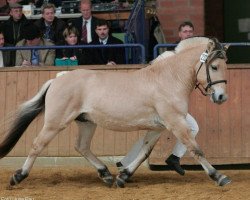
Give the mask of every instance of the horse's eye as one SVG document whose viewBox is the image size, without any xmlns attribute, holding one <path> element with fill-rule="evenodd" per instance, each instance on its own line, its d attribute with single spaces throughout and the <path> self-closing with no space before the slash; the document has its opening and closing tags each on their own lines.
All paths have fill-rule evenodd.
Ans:
<svg viewBox="0 0 250 200">
<path fill-rule="evenodd" d="M 213 71 L 217 71 L 218 67 L 214 65 L 211 65 L 211 67 Z"/>
</svg>

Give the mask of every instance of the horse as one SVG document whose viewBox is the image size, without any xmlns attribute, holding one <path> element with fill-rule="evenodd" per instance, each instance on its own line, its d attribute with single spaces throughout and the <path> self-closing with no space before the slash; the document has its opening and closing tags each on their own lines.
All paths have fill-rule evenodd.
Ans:
<svg viewBox="0 0 250 200">
<path fill-rule="evenodd" d="M 73 121 L 77 123 L 79 131 L 74 148 L 91 163 L 96 169 L 100 178 L 106 185 L 111 186 L 115 183 L 119 187 L 123 187 L 143 161 L 147 159 L 159 137 L 160 133 L 166 129 L 173 133 L 187 148 L 192 157 L 200 163 L 210 178 L 216 182 L 219 186 L 223 186 L 231 182 L 230 178 L 220 173 L 208 162 L 199 146 L 192 135 L 186 119 L 190 94 L 197 87 L 205 96 L 209 96 L 211 101 L 217 104 L 221 104 L 227 100 L 225 73 L 227 60 L 226 53 L 228 45 L 222 45 L 216 38 L 194 37 L 180 42 L 173 53 L 164 54 L 160 56 L 144 68 L 130 72 L 111 71 L 107 72 L 79 69 L 71 71 L 63 75 L 47 81 L 33 98 L 25 102 L 19 107 L 16 118 L 0 144 L 0 158 L 4 157 L 10 152 L 31 122 L 42 112 L 44 112 L 44 124 L 40 132 L 34 140 L 33 145 L 23 166 L 12 175 L 10 181 L 10 187 L 18 184 L 28 176 L 37 157 L 53 138 Z M 115 131 L 125 131 L 148 130 L 141 147 L 126 167 L 120 169 L 115 180 L 105 164 L 96 157 L 90 150 L 90 144 L 97 125 Z"/>
</svg>

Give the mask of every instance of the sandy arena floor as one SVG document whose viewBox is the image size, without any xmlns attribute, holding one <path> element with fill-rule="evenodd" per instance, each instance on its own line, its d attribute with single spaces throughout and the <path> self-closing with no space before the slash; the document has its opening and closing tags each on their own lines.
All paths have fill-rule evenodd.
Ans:
<svg viewBox="0 0 250 200">
<path fill-rule="evenodd" d="M 88 167 L 80 168 L 48 168 L 45 167 L 41 168 L 33 168 L 28 178 L 18 185 L 11 189 L 8 188 L 9 178 L 12 174 L 14 170 L 0 168 L 0 200 L 75 200 L 148 200 L 161 200 L 170 199 L 176 200 L 180 199 L 191 200 L 232 200 L 246 200 L 250 199 L 250 171 L 246 170 L 222 171 L 232 179 L 232 183 L 223 187 L 216 186 L 214 182 L 210 180 L 203 171 L 187 171 L 184 177 L 179 176 L 174 172 L 164 171 L 166 172 L 154 172 L 144 167 L 139 168 L 132 178 L 131 182 L 127 184 L 125 188 L 117 188 L 114 186 L 111 188 L 106 187 L 98 177 L 96 171 L 92 168 Z M 112 174 L 117 174 L 116 168 L 111 168 Z"/>
</svg>

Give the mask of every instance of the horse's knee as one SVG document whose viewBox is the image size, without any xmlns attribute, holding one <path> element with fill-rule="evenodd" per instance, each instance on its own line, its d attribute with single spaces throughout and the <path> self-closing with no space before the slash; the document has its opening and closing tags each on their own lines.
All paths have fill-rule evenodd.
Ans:
<svg viewBox="0 0 250 200">
<path fill-rule="evenodd" d="M 195 137 L 196 137 L 196 136 L 199 131 L 199 127 L 195 119 L 189 114 L 188 114 L 186 118 L 186 120 L 191 131 L 192 136 Z"/>
</svg>

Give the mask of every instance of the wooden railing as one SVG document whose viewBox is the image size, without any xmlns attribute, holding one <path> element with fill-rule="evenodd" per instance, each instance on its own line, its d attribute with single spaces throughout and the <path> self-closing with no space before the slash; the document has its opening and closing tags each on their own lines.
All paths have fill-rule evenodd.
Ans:
<svg viewBox="0 0 250 200">
<path fill-rule="evenodd" d="M 208 158 L 216 163 L 235 163 L 250 162 L 250 108 L 249 104 L 250 100 L 250 64 L 242 65 L 229 65 L 227 73 L 229 101 L 219 106 L 211 103 L 209 99 L 201 95 L 199 91 L 194 91 L 191 97 L 190 106 L 190 113 L 197 119 L 200 129 L 200 131 L 197 137 L 198 142 Z M 1 135 L 7 128 L 7 123 L 11 120 L 10 115 L 13 114 L 18 105 L 30 98 L 35 94 L 43 83 L 47 80 L 55 77 L 56 73 L 63 70 L 71 70 L 76 68 L 47 67 L 41 68 L 33 68 L 14 67 L 10 68 L 4 68 L 0 69 L 0 87 L 1 91 L 0 106 Z M 144 131 L 118 133 L 98 127 L 95 134 L 91 147 L 94 153 L 100 156 L 109 155 L 125 155 L 132 145 L 141 135 L 145 133 Z M 41 156 L 80 156 L 74 149 L 74 145 L 77 128 L 74 122 L 68 128 L 63 131 L 46 147 Z M 42 116 L 32 123 L 15 147 L 8 156 L 27 156 L 34 139 L 39 132 L 43 124 Z M 165 158 L 171 151 L 171 149 L 175 142 L 175 138 L 172 134 L 165 132 L 156 146 L 150 157 L 150 162 L 163 162 Z M 120 70 L 125 71 L 136 70 L 145 66 L 143 65 L 129 65 L 105 66 L 80 66 L 80 68 L 99 70 Z M 194 162 L 187 155 L 182 162 Z"/>
</svg>

